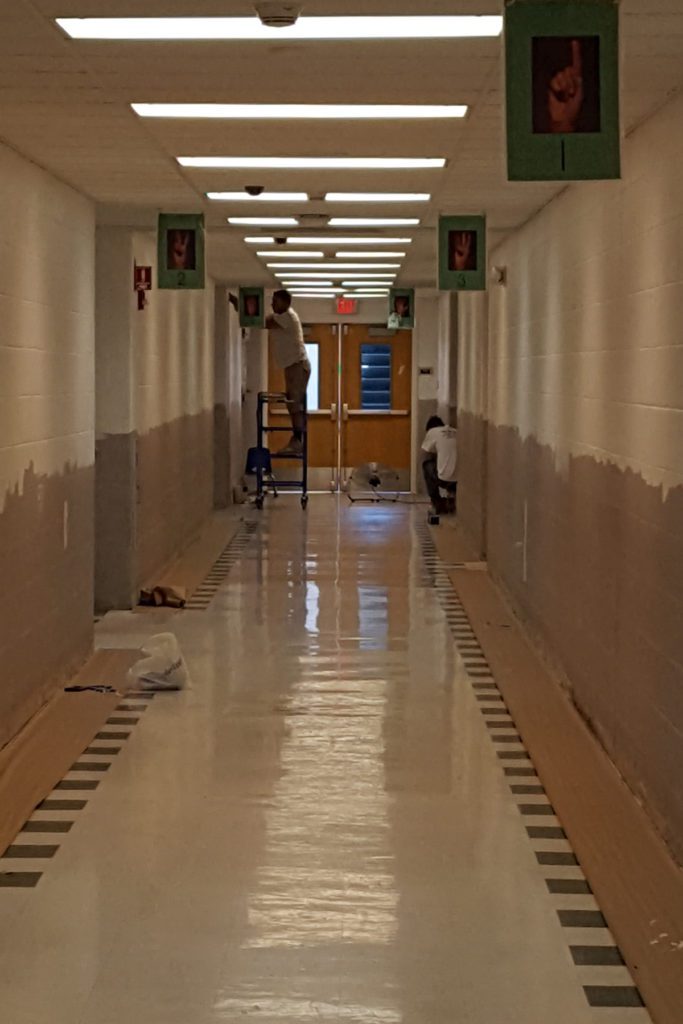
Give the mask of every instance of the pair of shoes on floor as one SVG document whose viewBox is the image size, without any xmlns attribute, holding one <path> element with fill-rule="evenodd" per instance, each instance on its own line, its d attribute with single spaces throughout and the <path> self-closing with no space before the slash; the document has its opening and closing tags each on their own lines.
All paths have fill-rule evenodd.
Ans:
<svg viewBox="0 0 683 1024">
<path fill-rule="evenodd" d="M 301 456 L 303 453 L 303 445 L 302 441 L 292 436 L 286 446 L 276 453 L 280 456 Z"/>
</svg>

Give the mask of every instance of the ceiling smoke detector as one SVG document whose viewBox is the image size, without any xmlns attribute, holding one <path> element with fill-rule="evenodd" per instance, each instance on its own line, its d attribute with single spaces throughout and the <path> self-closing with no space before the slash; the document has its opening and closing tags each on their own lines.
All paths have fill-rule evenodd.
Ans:
<svg viewBox="0 0 683 1024">
<path fill-rule="evenodd" d="M 301 12 L 301 6 L 289 3 L 281 3 L 276 0 L 266 0 L 268 1 L 255 5 L 255 10 L 262 24 L 269 27 L 278 28 L 285 28 L 295 25 Z"/>
</svg>

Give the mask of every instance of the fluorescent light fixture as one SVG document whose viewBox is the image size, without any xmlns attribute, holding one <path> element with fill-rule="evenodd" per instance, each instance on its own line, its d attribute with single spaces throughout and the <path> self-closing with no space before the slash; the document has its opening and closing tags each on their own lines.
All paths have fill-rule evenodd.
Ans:
<svg viewBox="0 0 683 1024">
<path fill-rule="evenodd" d="M 370 270 L 400 269 L 401 263 L 371 263 L 367 264 L 357 263 L 343 263 L 339 262 L 329 263 L 308 263 L 304 262 L 288 263 L 267 263 L 268 268 L 273 268 L 295 270 L 322 269 L 327 270 L 341 269 L 346 270 L 359 270 L 365 273 Z"/>
<path fill-rule="evenodd" d="M 348 252 L 338 252 L 334 255 L 339 259 L 349 258 L 354 259 L 370 259 L 393 258 L 403 258 L 408 254 L 404 251 L 388 251 L 384 252 L 360 251 L 356 252 L 350 251 Z"/>
<path fill-rule="evenodd" d="M 291 236 L 287 238 L 287 244 L 336 246 L 343 245 L 374 245 L 378 246 L 387 244 L 394 245 L 407 245 L 412 242 L 412 238 L 378 236 L 339 237 L 329 236 L 305 237 Z"/>
<path fill-rule="evenodd" d="M 310 273 L 286 271 L 275 273 L 274 276 L 280 279 L 287 279 L 293 281 L 296 279 L 303 281 L 319 278 L 331 278 L 335 280 L 355 278 L 364 279 L 369 277 L 373 277 L 377 279 L 387 279 L 392 280 L 396 277 L 396 273 L 386 272 L 381 272 L 376 274 L 370 275 L 366 272 L 361 274 L 346 271 L 342 271 L 338 273 L 326 272 L 319 273 L 313 272 Z M 378 284 L 383 282 L 378 280 Z"/>
<path fill-rule="evenodd" d="M 322 281 L 318 280 L 311 281 L 307 279 L 299 279 L 295 280 L 281 280 L 282 286 L 296 288 L 296 287 L 309 289 L 321 287 L 320 288 L 328 290 L 333 287 L 333 282 L 326 280 Z M 280 279 L 284 276 L 282 275 L 274 275 Z"/>
<path fill-rule="evenodd" d="M 246 236 L 244 239 L 245 243 L 250 244 L 271 245 L 275 244 L 275 237 L 259 236 Z"/>
<path fill-rule="evenodd" d="M 283 250 L 263 251 L 257 251 L 257 256 L 264 258 L 272 258 L 276 257 L 285 258 L 313 259 L 324 258 L 324 252 L 320 251 L 292 251 L 288 249 Z"/>
<path fill-rule="evenodd" d="M 350 280 L 346 279 L 341 282 L 346 289 L 353 288 L 361 288 L 365 289 L 370 288 L 378 288 L 391 283 L 385 280 L 378 280 L 374 279 L 370 280 Z"/>
<path fill-rule="evenodd" d="M 197 156 L 182 156 L 175 158 L 181 166 L 191 168 L 236 169 L 287 169 L 342 170 L 373 169 L 377 170 L 400 169 L 430 169 L 443 168 L 447 162 L 444 158 L 354 157 L 307 157 Z"/>
<path fill-rule="evenodd" d="M 218 119 L 235 120 L 383 120 L 454 119 L 466 117 L 468 109 L 467 105 L 335 104 L 234 104 L 212 103 L 132 103 L 131 107 L 140 117 L 155 118 Z"/>
<path fill-rule="evenodd" d="M 328 226 L 333 227 L 337 226 L 341 227 L 382 226 L 402 226 L 415 225 L 419 224 L 419 218 L 331 218 Z"/>
<path fill-rule="evenodd" d="M 293 297 L 297 298 L 318 299 L 325 298 L 327 299 L 336 297 L 336 292 L 332 291 L 327 291 L 323 292 L 292 292 Z"/>
<path fill-rule="evenodd" d="M 325 195 L 325 201 L 329 202 L 356 203 L 363 203 L 426 202 L 431 199 L 431 195 L 426 193 L 337 193 L 330 192 Z"/>
<path fill-rule="evenodd" d="M 338 294 L 344 292 L 345 288 L 328 285 L 308 284 L 294 283 L 290 289 L 293 295 L 303 291 L 309 292 Z"/>
<path fill-rule="evenodd" d="M 118 17 L 55 18 L 56 22 L 71 38 L 98 40 L 224 40 L 228 41 L 257 40 L 272 42 L 286 42 L 292 40 L 415 39 L 468 38 L 497 37 L 502 33 L 502 17 L 498 15 L 355 16 L 300 17 L 292 26 L 278 27 L 265 26 L 257 17 Z"/>
<path fill-rule="evenodd" d="M 293 192 L 264 192 L 258 195 L 251 195 L 245 191 L 226 191 L 224 192 L 207 192 L 207 198 L 213 201 L 254 202 L 309 202 L 309 197 L 307 193 Z"/>
<path fill-rule="evenodd" d="M 386 298 L 389 294 L 388 290 L 385 292 L 365 291 L 349 292 L 345 292 L 343 297 L 355 299 L 364 297 L 379 298 Z"/>
<path fill-rule="evenodd" d="M 238 225 L 265 226 L 281 226 L 285 227 L 298 226 L 299 222 L 296 218 L 282 217 L 229 217 L 227 223 Z"/>
</svg>

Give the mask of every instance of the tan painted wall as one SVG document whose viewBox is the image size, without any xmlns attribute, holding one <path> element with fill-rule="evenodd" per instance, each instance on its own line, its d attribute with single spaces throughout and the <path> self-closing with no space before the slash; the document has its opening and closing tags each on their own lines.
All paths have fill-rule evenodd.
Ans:
<svg viewBox="0 0 683 1024">
<path fill-rule="evenodd" d="M 214 284 L 209 278 L 203 291 L 186 292 L 153 290 L 146 311 L 136 315 L 133 334 L 136 364 L 135 397 L 135 417 L 137 432 L 138 505 L 137 510 L 137 567 L 139 584 L 149 582 L 197 531 L 213 509 L 214 479 Z M 156 240 L 152 233 L 135 234 L 132 251 L 138 264 L 156 266 Z"/>
<path fill-rule="evenodd" d="M 487 363 L 477 361 L 476 349 L 486 347 L 486 326 L 476 324 L 471 296 L 468 339 L 473 376 L 464 375 L 460 394 L 469 444 L 486 431 L 488 448 L 488 551 L 490 564 L 524 617 L 568 678 L 576 703 L 598 733 L 620 771 L 643 800 L 677 856 L 683 860 L 683 506 L 683 193 L 679 183 L 683 152 L 683 101 L 679 98 L 642 126 L 624 144 L 624 181 L 573 186 L 495 251 L 494 262 L 507 267 L 508 285 L 490 287 L 488 409 L 478 400 Z"/>
<path fill-rule="evenodd" d="M 94 399 L 94 211 L 91 203 L 0 144 L 0 570 L 0 746 L 4 744 L 85 659 L 92 643 Z"/>
</svg>

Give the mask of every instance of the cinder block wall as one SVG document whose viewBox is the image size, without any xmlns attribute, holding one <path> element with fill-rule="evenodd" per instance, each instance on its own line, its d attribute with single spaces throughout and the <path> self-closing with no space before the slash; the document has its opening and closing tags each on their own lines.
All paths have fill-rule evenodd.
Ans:
<svg viewBox="0 0 683 1024">
<path fill-rule="evenodd" d="M 135 375 L 135 420 L 137 428 L 137 560 L 138 584 L 149 583 L 199 529 L 214 507 L 214 285 L 209 279 L 203 292 L 152 291 L 146 311 L 135 315 L 134 326 Z M 136 263 L 156 267 L 156 238 L 150 233 L 138 233 L 132 241 Z"/>
<path fill-rule="evenodd" d="M 92 643 L 94 418 L 94 209 L 91 203 L 9 149 L 0 145 L 0 568 L 0 745 L 4 745 L 86 657 Z"/>
<path fill-rule="evenodd" d="M 486 431 L 488 448 L 487 538 L 490 565 L 519 610 L 569 679 L 575 702 L 597 732 L 621 773 L 645 804 L 678 858 L 683 861 L 683 510 L 683 197 L 679 181 L 683 150 L 683 100 L 677 99 L 640 127 L 624 144 L 624 180 L 573 186 L 495 251 L 495 264 L 507 266 L 508 286 L 490 288 L 488 324 L 475 325 L 470 296 L 461 301 L 471 320 L 460 341 L 469 346 L 473 372 L 461 381 L 461 430 L 469 435 L 464 448 Z M 488 409 L 479 400 L 488 332 Z"/>
</svg>

